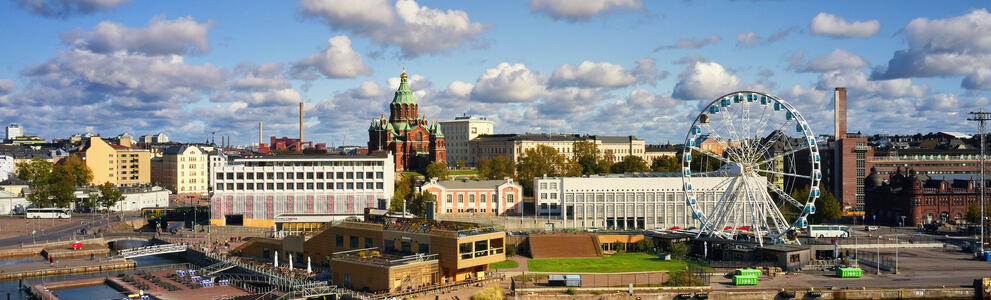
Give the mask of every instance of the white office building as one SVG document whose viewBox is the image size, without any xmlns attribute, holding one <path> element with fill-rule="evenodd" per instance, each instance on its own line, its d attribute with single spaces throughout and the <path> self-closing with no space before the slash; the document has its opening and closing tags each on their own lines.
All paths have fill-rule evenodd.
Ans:
<svg viewBox="0 0 991 300">
<path fill-rule="evenodd" d="M 214 193 L 211 200 L 211 225 L 238 225 L 258 227 L 272 227 L 277 216 L 285 214 L 307 214 L 362 215 L 365 208 L 376 208 L 380 199 L 388 201 L 393 196 L 395 172 L 393 156 L 389 154 L 385 156 L 300 155 L 258 156 L 236 158 L 229 164 L 216 167 L 212 171 Z"/>
<path fill-rule="evenodd" d="M 23 127 L 19 124 L 13 123 L 6 127 L 6 140 L 11 141 L 12 141 L 18 137 L 24 136 L 24 132 Z"/>
<path fill-rule="evenodd" d="M 692 216 L 691 208 L 687 206 L 682 190 L 683 181 L 679 173 L 639 173 L 637 174 L 616 174 L 580 177 L 539 177 L 534 179 L 534 194 L 537 207 L 538 217 L 551 215 L 555 218 L 564 218 L 565 228 L 592 229 L 612 229 L 629 230 L 679 227 L 684 228 L 698 226 Z M 692 183 L 695 191 L 699 192 L 699 205 L 706 213 L 712 209 L 725 188 L 725 184 L 720 184 L 728 177 L 692 177 Z"/>
<path fill-rule="evenodd" d="M 471 154 L 471 150 L 469 142 L 480 135 L 491 135 L 494 131 L 494 122 L 481 117 L 464 115 L 465 116 L 457 117 L 452 121 L 446 121 L 440 122 L 442 131 L 445 133 L 445 146 L 447 150 L 447 165 L 453 168 L 458 160 L 464 161 L 467 166 L 476 166 L 478 162 L 476 161 L 475 156 Z"/>
</svg>

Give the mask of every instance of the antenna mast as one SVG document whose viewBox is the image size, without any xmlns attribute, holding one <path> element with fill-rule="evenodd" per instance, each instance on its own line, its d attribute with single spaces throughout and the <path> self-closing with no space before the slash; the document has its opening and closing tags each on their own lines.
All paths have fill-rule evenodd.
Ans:
<svg viewBox="0 0 991 300">
<path fill-rule="evenodd" d="M 983 112 L 983 109 L 976 112 L 970 112 L 971 117 L 966 120 L 979 122 L 978 123 L 980 138 L 980 155 L 979 160 L 981 181 L 979 186 L 980 196 L 980 234 L 979 243 L 980 255 L 985 255 L 985 250 L 984 246 L 985 240 L 985 188 L 986 183 L 985 172 L 985 166 L 986 160 L 985 156 L 986 132 L 986 121 L 991 120 L 991 112 Z"/>
</svg>

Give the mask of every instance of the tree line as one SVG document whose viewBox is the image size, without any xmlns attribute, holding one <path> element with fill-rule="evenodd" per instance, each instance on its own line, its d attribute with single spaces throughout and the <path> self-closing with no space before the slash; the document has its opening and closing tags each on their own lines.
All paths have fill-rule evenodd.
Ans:
<svg viewBox="0 0 991 300">
<path fill-rule="evenodd" d="M 37 207 L 49 207 L 68 208 L 75 199 L 75 192 L 77 188 L 87 186 L 93 179 L 93 172 L 78 155 L 72 154 L 57 164 L 37 157 L 33 158 L 29 161 L 18 163 L 15 170 L 15 176 L 29 182 L 31 191 L 26 197 L 27 201 Z M 88 207 L 109 209 L 125 198 L 113 183 L 107 182 L 97 187 L 100 193 L 91 193 L 84 203 Z"/>
</svg>

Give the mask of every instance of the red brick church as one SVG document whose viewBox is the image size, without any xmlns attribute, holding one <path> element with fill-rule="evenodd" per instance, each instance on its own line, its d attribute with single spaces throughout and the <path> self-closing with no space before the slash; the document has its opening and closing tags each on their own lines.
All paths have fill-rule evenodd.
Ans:
<svg viewBox="0 0 991 300">
<path fill-rule="evenodd" d="M 407 83 L 407 76 L 404 71 L 401 75 L 401 82 L 390 105 L 390 116 L 386 120 L 383 113 L 381 118 L 372 120 L 369 130 L 369 138 L 368 147 L 369 151 L 390 151 L 395 159 L 395 167 L 397 171 L 421 169 L 431 162 L 446 162 L 445 139 L 438 122 L 431 123 L 418 114 L 418 105 Z"/>
</svg>

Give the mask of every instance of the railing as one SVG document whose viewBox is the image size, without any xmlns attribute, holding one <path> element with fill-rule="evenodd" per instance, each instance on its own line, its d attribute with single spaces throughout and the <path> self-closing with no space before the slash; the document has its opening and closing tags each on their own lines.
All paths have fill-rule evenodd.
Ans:
<svg viewBox="0 0 991 300">
<path fill-rule="evenodd" d="M 120 250 L 118 254 L 119 257 L 128 258 L 132 258 L 153 255 L 182 252 L 186 251 L 188 249 L 188 245 L 184 244 L 168 244 L 164 245 L 160 245 L 140 247 Z"/>
</svg>

